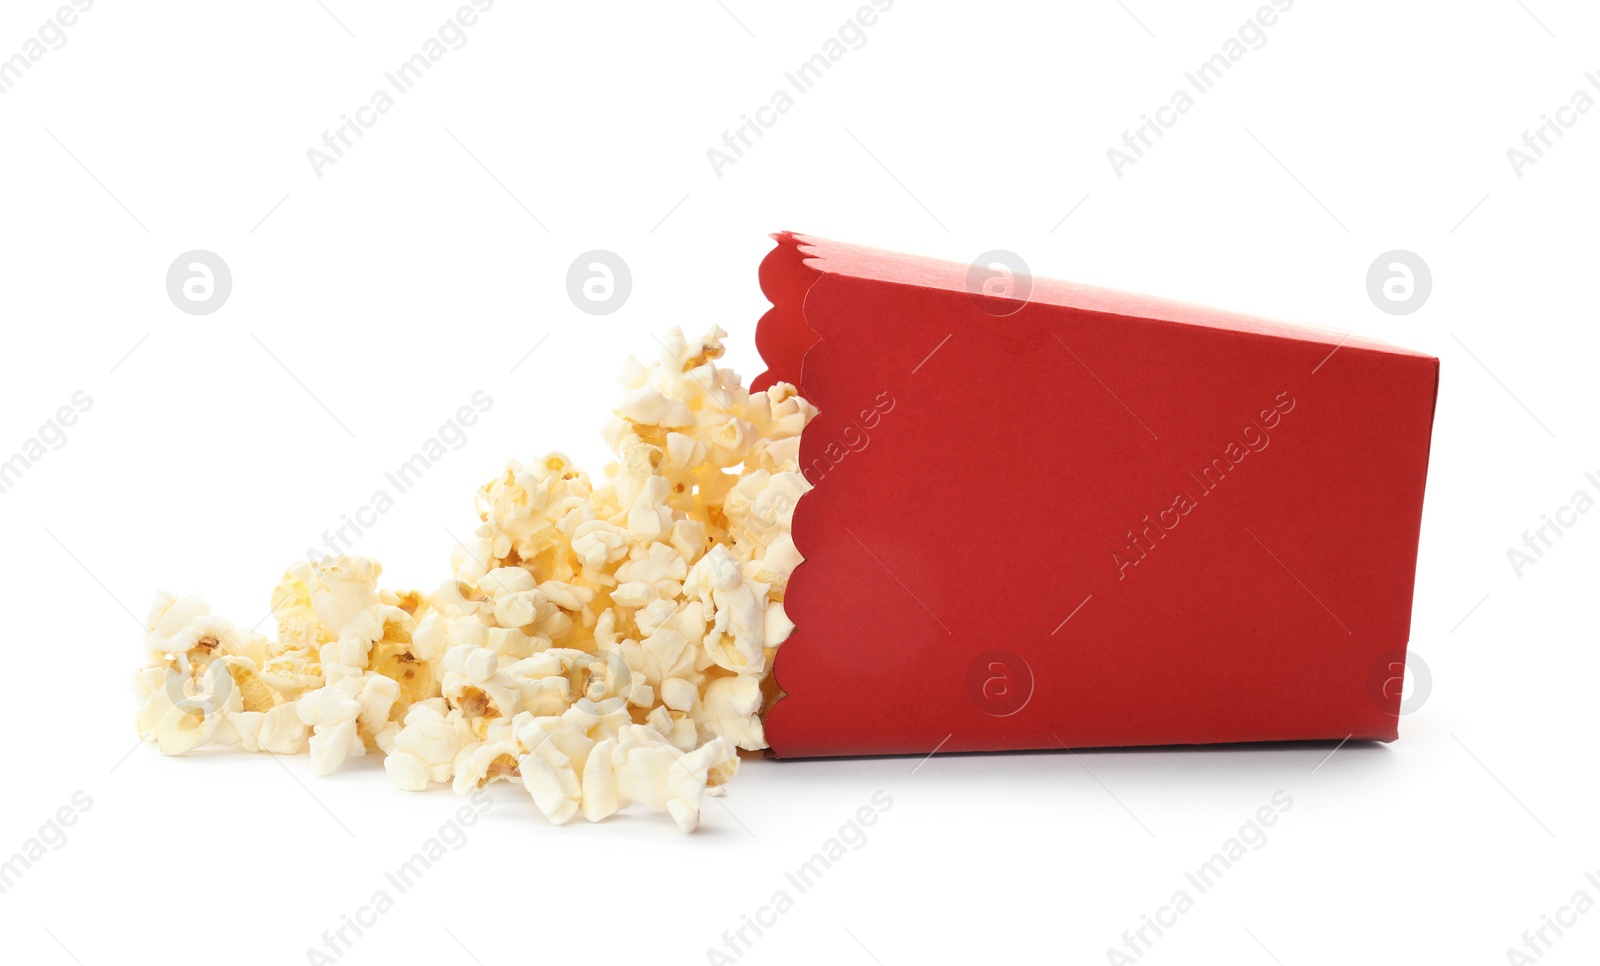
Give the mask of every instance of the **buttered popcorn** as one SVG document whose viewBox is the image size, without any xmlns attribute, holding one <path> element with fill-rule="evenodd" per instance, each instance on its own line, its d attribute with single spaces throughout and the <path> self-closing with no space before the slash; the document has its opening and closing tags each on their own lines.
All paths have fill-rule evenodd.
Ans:
<svg viewBox="0 0 1600 966">
<path fill-rule="evenodd" d="M 761 715 L 777 694 L 771 676 L 772 656 L 793 629 L 782 605 L 790 574 L 801 561 L 789 533 L 794 503 L 809 487 L 798 467 L 799 436 L 816 411 L 786 383 L 750 393 L 732 371 L 718 367 L 724 331 L 690 340 L 674 329 L 652 363 L 629 358 L 619 379 L 627 392 L 602 432 L 616 458 L 597 483 L 558 452 L 528 464 L 513 462 L 475 494 L 480 526 L 452 553 L 449 577 L 432 592 L 380 589 L 377 561 L 347 556 L 292 565 L 273 592 L 276 639 L 237 629 L 197 599 L 159 595 L 146 622 L 145 666 L 137 675 L 139 735 L 170 755 L 218 744 L 277 754 L 310 753 L 314 772 L 329 775 L 350 758 L 376 753 L 397 788 L 419 791 L 447 783 L 465 795 L 496 781 L 520 782 L 550 822 L 598 821 L 633 803 L 668 815 L 686 832 L 697 825 L 704 795 L 718 795 L 739 764 L 737 750 L 766 748 Z"/>
</svg>

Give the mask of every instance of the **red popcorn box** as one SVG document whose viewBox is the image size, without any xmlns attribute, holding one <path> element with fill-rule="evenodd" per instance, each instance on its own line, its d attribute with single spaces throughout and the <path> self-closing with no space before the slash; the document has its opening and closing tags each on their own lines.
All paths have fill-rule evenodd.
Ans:
<svg viewBox="0 0 1600 966">
<path fill-rule="evenodd" d="M 799 447 L 810 489 L 794 506 L 792 536 L 804 560 L 790 579 L 784 605 L 797 630 L 778 650 L 774 672 L 782 694 L 767 714 L 766 735 L 776 758 L 1327 739 L 1395 740 L 1439 364 L 1435 357 L 1343 334 L 1296 327 L 1194 306 L 782 233 L 759 271 L 771 309 L 760 321 L 756 345 L 769 368 L 755 387 L 790 381 L 819 409 Z"/>
</svg>

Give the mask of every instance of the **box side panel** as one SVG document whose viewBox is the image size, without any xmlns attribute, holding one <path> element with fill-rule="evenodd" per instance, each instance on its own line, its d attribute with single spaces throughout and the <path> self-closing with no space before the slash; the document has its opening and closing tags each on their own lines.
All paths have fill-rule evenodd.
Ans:
<svg viewBox="0 0 1600 966">
<path fill-rule="evenodd" d="M 817 337 L 805 323 L 804 304 L 806 292 L 821 273 L 807 265 L 798 241 L 792 233 L 779 233 L 772 236 L 778 242 L 762 262 L 759 275 L 762 291 L 772 305 L 757 325 L 756 346 L 768 368 L 752 382 L 752 390 L 764 390 L 779 381 L 799 385 L 803 358 Z"/>
<path fill-rule="evenodd" d="M 1406 646 L 1437 362 L 1430 358 L 1306 342 L 1037 304 L 1000 318 L 964 293 L 826 274 L 809 289 L 806 320 L 819 338 L 807 355 L 800 389 L 820 408 L 801 445 L 802 463 L 815 488 L 797 506 L 793 534 L 805 561 L 791 579 L 786 606 L 798 629 L 777 653 L 776 676 L 787 694 L 768 715 L 768 738 L 779 757 L 945 751 L 1343 738 L 1393 739 L 1397 722 L 1383 671 Z"/>
<path fill-rule="evenodd" d="M 1026 303 L 1054 305 L 1107 315 L 1186 326 L 1203 326 L 1256 335 L 1321 343 L 1328 348 L 1344 346 L 1422 357 L 1421 353 L 1354 335 L 1348 331 L 1282 322 L 1176 301 L 1042 277 L 1032 277 L 1012 287 L 1017 308 Z M 942 260 L 896 253 L 800 234 L 786 233 L 783 237 L 797 243 L 807 265 L 817 271 L 868 280 L 935 289 L 962 295 L 978 291 L 983 277 L 973 278 L 973 266 Z"/>
</svg>

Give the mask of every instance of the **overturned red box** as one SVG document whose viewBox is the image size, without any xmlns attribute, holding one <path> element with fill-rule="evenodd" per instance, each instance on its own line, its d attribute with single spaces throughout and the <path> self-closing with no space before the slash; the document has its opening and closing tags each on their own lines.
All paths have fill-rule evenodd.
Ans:
<svg viewBox="0 0 1600 966">
<path fill-rule="evenodd" d="M 765 721 L 776 758 L 1327 739 L 1395 740 L 1438 373 L 1437 358 L 1340 333 L 1297 327 L 1172 302 L 781 233 L 759 272 L 771 309 L 761 320 L 756 342 L 768 369 L 755 386 L 788 380 L 819 408 L 799 449 L 811 490 L 795 506 L 792 535 L 805 560 L 791 577 L 784 606 L 797 629 L 778 651 L 774 673 L 782 694 Z"/>
</svg>

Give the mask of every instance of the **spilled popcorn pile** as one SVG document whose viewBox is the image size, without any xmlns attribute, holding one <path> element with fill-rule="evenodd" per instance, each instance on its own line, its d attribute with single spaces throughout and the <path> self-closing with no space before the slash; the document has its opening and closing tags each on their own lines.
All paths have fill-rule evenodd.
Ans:
<svg viewBox="0 0 1600 966">
<path fill-rule="evenodd" d="M 774 650 L 794 630 L 782 607 L 789 574 L 801 560 L 788 533 L 795 500 L 810 487 L 798 469 L 799 435 L 816 411 L 787 383 L 750 393 L 731 370 L 716 367 L 725 333 L 717 328 L 695 341 L 674 330 L 651 365 L 630 358 L 620 378 L 628 391 L 603 433 L 616 458 L 598 485 L 555 452 L 529 466 L 513 462 L 475 496 L 481 523 L 470 543 L 453 551 L 450 577 L 434 592 L 379 589 L 380 564 L 364 557 L 329 558 L 291 565 L 273 593 L 276 641 L 215 616 L 200 598 L 158 594 L 147 623 L 145 666 L 138 674 L 138 734 L 173 756 L 212 744 L 285 755 L 309 751 L 314 772 L 327 775 L 351 758 L 376 750 L 396 787 L 416 791 L 447 781 L 463 795 L 498 779 L 519 779 L 549 821 L 600 820 L 633 803 L 670 815 L 685 832 L 697 826 L 703 794 L 718 795 L 739 764 L 737 749 L 765 748 L 761 714 L 777 696 L 770 672 Z"/>
</svg>

